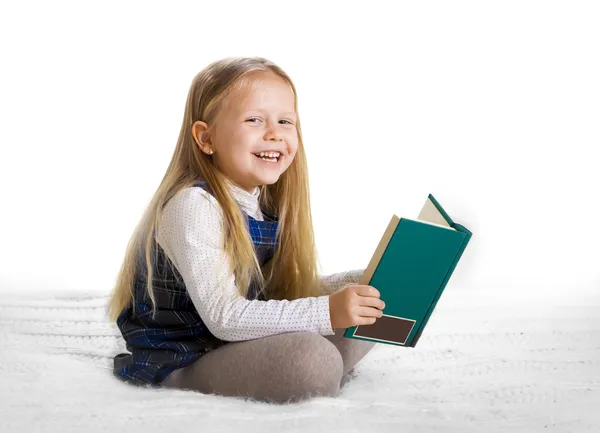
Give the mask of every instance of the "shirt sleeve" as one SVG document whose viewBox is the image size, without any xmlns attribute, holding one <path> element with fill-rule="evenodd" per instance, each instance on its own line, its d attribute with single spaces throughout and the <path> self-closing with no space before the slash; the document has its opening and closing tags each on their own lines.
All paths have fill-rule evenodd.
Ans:
<svg viewBox="0 0 600 433">
<path fill-rule="evenodd" d="M 309 297 L 293 300 L 249 300 L 238 294 L 235 285 L 235 277 L 229 270 L 229 259 L 221 247 L 222 219 L 222 209 L 214 197 L 201 188 L 189 187 L 180 192 L 165 205 L 157 236 L 158 242 L 181 275 L 189 295 L 205 325 L 214 336 L 225 341 L 249 340 L 282 333 L 306 331 L 318 333 L 322 335 L 333 335 L 329 307 L 329 296 Z"/>
<path fill-rule="evenodd" d="M 366 269 L 356 269 L 342 272 L 341 272 L 323 276 L 320 277 L 320 283 L 321 295 L 330 295 L 344 288 L 349 285 L 358 284 L 361 276 Z"/>
</svg>

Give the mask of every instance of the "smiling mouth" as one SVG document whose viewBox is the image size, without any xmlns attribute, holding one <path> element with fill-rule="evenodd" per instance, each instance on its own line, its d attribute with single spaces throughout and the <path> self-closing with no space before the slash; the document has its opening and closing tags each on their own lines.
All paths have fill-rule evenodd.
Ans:
<svg viewBox="0 0 600 433">
<path fill-rule="evenodd" d="M 281 158 L 281 153 L 278 157 L 272 158 L 271 158 L 267 156 L 261 157 L 256 154 L 252 154 L 255 156 L 259 159 L 260 159 L 267 162 L 279 162 L 279 161 Z"/>
</svg>

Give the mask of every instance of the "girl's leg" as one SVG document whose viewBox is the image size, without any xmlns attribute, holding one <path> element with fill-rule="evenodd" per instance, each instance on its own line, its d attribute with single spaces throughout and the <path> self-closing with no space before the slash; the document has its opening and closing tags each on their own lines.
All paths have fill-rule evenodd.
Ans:
<svg viewBox="0 0 600 433">
<path fill-rule="evenodd" d="M 250 397 L 261 401 L 281 403 L 298 401 L 314 396 L 337 396 L 345 363 L 335 345 L 319 334 L 310 332 L 295 332 L 274 335 L 247 341 L 231 342 L 207 353 L 190 365 L 175 371 L 161 384 L 165 387 L 194 390 L 206 394 L 216 394 L 226 396 Z M 350 359 L 356 359 L 358 351 L 349 349 Z M 343 351 L 347 349 L 347 345 L 342 344 Z"/>
<path fill-rule="evenodd" d="M 344 365 L 343 372 L 343 377 L 374 347 L 376 343 L 357 339 L 344 338 L 343 333 L 347 330 L 344 328 L 334 328 L 335 335 L 323 336 L 336 346 L 342 356 Z M 349 271 L 336 273 L 321 277 L 323 289 L 323 293 L 334 293 L 342 289 L 351 284 L 359 284 L 360 279 L 366 269 L 355 269 Z"/>
<path fill-rule="evenodd" d="M 344 338 L 343 335 L 346 330 L 345 328 L 334 328 L 335 335 L 322 336 L 334 344 L 340 353 L 343 360 L 343 369 L 342 376 L 344 376 L 377 344 L 374 342 L 365 341 L 356 339 Z"/>
</svg>

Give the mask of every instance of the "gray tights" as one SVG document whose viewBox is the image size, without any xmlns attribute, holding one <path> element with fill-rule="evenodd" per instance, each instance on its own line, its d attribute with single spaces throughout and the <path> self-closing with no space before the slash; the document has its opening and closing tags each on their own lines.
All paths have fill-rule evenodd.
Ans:
<svg viewBox="0 0 600 433">
<path fill-rule="evenodd" d="M 375 343 L 362 340 L 343 338 L 344 328 L 335 328 L 335 335 L 324 336 L 310 332 L 298 332 L 279 334 L 252 340 L 231 342 L 207 353 L 193 363 L 172 373 L 162 384 L 165 388 L 187 389 L 207 394 L 216 394 L 225 396 L 248 397 L 267 402 L 284 403 L 297 402 L 313 396 L 337 396 L 342 379 L 373 347 Z"/>
</svg>

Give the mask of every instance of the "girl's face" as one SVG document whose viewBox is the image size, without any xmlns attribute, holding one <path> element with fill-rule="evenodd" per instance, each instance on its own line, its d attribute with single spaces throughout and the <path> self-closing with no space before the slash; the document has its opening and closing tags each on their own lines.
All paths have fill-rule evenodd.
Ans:
<svg viewBox="0 0 600 433">
<path fill-rule="evenodd" d="M 279 177 L 290 165 L 296 153 L 298 145 L 298 135 L 296 127 L 297 118 L 294 109 L 294 96 L 290 87 L 283 79 L 272 73 L 261 73 L 255 86 L 251 87 L 245 95 L 235 94 L 230 96 L 229 105 L 218 113 L 214 129 L 208 141 L 201 142 L 201 149 L 210 153 L 210 149 L 214 151 L 212 155 L 221 171 L 234 183 L 249 192 L 253 192 L 256 186 L 275 183 Z M 276 162 L 266 161 L 254 155 L 261 152 L 279 152 Z M 206 123 L 199 121 L 194 124 L 193 129 L 204 127 Z M 201 129 L 197 135 L 199 139 L 205 129 Z"/>
</svg>

